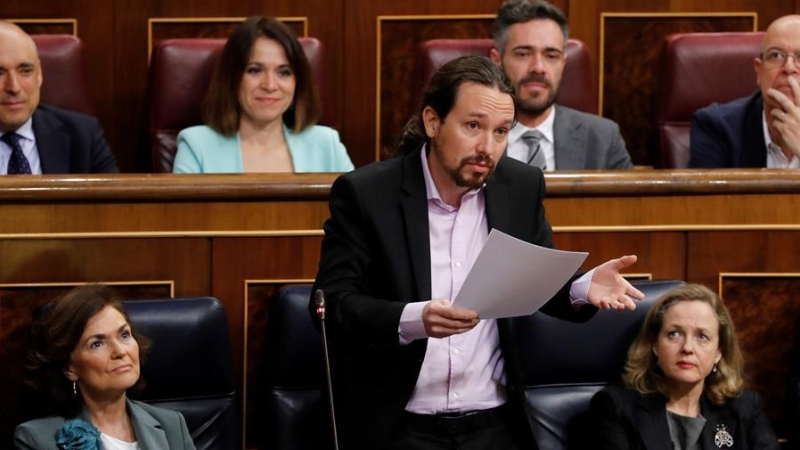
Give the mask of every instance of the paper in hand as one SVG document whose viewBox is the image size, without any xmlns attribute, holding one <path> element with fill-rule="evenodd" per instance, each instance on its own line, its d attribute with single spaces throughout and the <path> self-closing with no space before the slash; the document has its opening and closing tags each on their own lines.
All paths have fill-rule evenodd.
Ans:
<svg viewBox="0 0 800 450">
<path fill-rule="evenodd" d="M 574 274 L 589 254 L 585 252 L 567 252 L 537 246 L 520 240 L 495 229 L 493 229 L 453 303 L 455 307 L 475 310 L 482 319 L 488 319 L 530 315 L 540 308 L 555 295 Z"/>
</svg>

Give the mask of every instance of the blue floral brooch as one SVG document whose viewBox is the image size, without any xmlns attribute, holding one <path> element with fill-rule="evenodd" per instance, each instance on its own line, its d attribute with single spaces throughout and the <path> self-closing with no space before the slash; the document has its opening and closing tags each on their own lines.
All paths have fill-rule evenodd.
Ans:
<svg viewBox="0 0 800 450">
<path fill-rule="evenodd" d="M 96 427 L 85 421 L 79 419 L 75 419 L 66 422 L 60 430 L 58 430 L 55 436 L 57 445 L 60 450 L 98 450 L 98 443 L 100 434 Z"/>
</svg>

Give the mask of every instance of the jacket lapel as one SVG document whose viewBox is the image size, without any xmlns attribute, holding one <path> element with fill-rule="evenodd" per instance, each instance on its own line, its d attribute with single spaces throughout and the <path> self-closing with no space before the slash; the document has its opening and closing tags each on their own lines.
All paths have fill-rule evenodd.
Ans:
<svg viewBox="0 0 800 450">
<path fill-rule="evenodd" d="M 78 418 L 82 420 L 87 423 L 94 425 L 92 422 L 87 410 L 86 411 L 85 404 L 83 408 L 82 408 Z M 98 435 L 97 442 L 97 449 L 100 450 L 105 450 L 105 448 L 99 436 Z"/>
<path fill-rule="evenodd" d="M 585 163 L 586 153 L 582 151 L 572 151 L 572 149 L 583 148 L 589 143 L 581 142 L 579 129 L 582 127 L 582 122 L 577 116 L 567 109 L 555 105 L 554 114 L 554 151 L 557 170 L 579 170 L 585 167 Z"/>
<path fill-rule="evenodd" d="M 649 395 L 640 397 L 637 403 L 636 412 L 634 419 L 646 449 L 649 450 L 671 450 L 672 447 L 666 415 L 666 407 L 665 400 L 660 395 Z"/>
<path fill-rule="evenodd" d="M 749 125 L 743 129 L 744 163 L 746 167 L 766 167 L 767 163 L 767 150 L 764 138 L 763 109 L 763 98 L 759 92 L 754 95 L 753 108 L 749 108 L 745 111 L 746 116 L 744 123 Z"/>
<path fill-rule="evenodd" d="M 420 152 L 416 150 L 403 158 L 403 186 L 400 200 L 409 252 L 409 258 L 417 288 L 418 300 L 424 301 L 431 298 L 430 247 L 426 188 L 422 170 Z"/>
<path fill-rule="evenodd" d="M 135 434 L 141 450 L 157 450 L 168 449 L 169 447 L 166 435 L 160 423 L 156 421 L 153 417 L 137 404 L 128 399 L 127 404 Z"/>
<path fill-rule="evenodd" d="M 61 130 L 57 121 L 53 119 L 48 112 L 37 109 L 34 114 L 32 124 L 34 135 L 36 139 L 36 146 L 40 159 L 41 168 L 43 174 L 65 174 L 70 172 L 69 150 L 70 142 L 70 138 L 68 134 Z"/>
</svg>

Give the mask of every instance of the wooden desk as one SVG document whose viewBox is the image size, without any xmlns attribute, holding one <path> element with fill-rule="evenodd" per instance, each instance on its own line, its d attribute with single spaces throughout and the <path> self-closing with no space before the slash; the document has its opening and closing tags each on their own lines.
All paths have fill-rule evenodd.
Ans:
<svg viewBox="0 0 800 450">
<path fill-rule="evenodd" d="M 285 283 L 310 282 L 315 275 L 329 188 L 335 176 L 327 175 L 132 175 L 77 177 L 0 177 L 0 442 L 7 443 L 16 424 L 21 376 L 31 314 L 35 308 L 77 284 L 94 281 L 116 284 L 125 297 L 141 298 L 213 295 L 225 304 L 237 370 L 242 380 L 247 424 L 257 424 L 263 414 L 251 398 L 265 337 L 271 295 Z M 554 228 L 558 248 L 590 251 L 588 267 L 621 254 L 634 253 L 641 259 L 631 272 L 643 278 L 674 278 L 703 283 L 719 291 L 732 311 L 748 362 L 748 378 L 765 396 L 770 417 L 781 420 L 789 357 L 800 306 L 800 171 L 651 171 L 562 173 L 548 175 L 547 215 Z M 248 427 L 248 442 L 254 442 L 258 426 Z"/>
</svg>

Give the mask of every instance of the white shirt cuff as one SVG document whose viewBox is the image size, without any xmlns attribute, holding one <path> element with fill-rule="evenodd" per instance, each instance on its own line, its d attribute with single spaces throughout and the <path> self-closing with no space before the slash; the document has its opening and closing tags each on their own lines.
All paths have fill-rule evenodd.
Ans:
<svg viewBox="0 0 800 450">
<path fill-rule="evenodd" d="M 428 337 L 424 325 L 422 318 L 422 312 L 424 308 L 431 301 L 407 303 L 401 315 L 398 328 L 399 345 L 408 345 L 414 340 Z"/>
<path fill-rule="evenodd" d="M 570 288 L 569 295 L 570 293 L 570 300 L 573 306 L 579 306 L 589 304 L 588 297 L 588 292 L 595 269 L 592 269 L 573 282 Z"/>
</svg>

